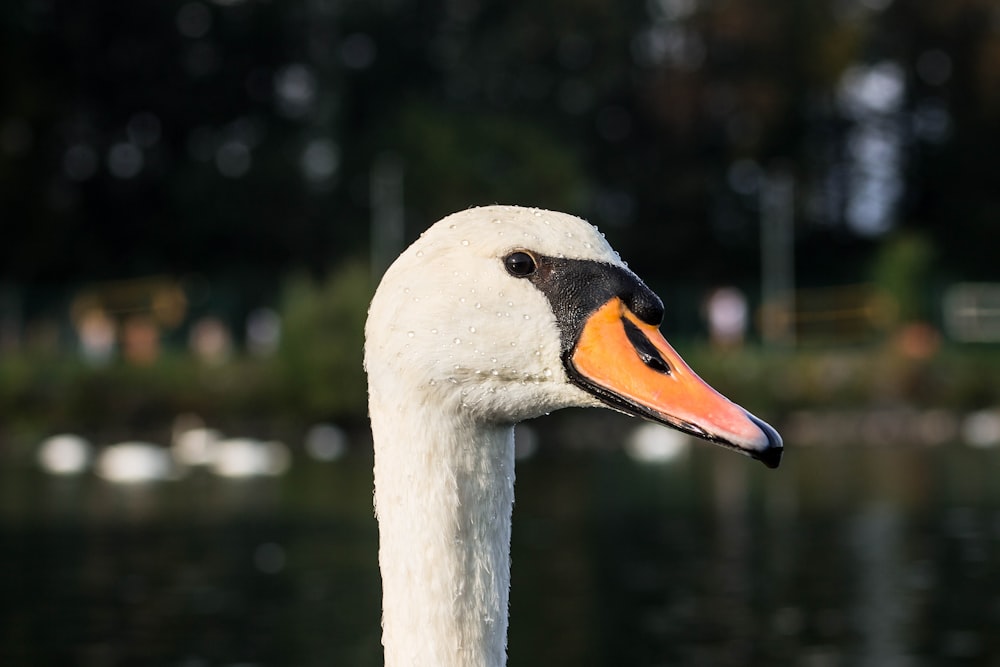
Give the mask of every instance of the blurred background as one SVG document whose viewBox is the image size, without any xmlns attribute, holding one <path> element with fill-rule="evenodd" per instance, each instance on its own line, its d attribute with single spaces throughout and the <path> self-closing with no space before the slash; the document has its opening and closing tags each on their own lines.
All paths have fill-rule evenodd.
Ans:
<svg viewBox="0 0 1000 667">
<path fill-rule="evenodd" d="M 157 2 L 25 0 L 0 7 L 0 663 L 7 665 L 378 665 L 380 600 L 361 348 L 366 305 L 383 269 L 422 229 L 449 212 L 494 202 L 555 208 L 593 221 L 666 303 L 665 333 L 703 378 L 780 429 L 788 450 L 778 471 L 610 413 L 567 411 L 518 429 L 518 499 L 514 520 L 510 663 L 521 665 L 1000 665 L 1000 170 L 1000 8 L 994 0 L 290 0 L 189 0 Z"/>
</svg>

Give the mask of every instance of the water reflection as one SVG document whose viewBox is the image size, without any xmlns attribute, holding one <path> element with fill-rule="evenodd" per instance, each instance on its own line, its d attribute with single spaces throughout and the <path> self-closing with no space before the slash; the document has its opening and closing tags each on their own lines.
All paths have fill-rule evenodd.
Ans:
<svg viewBox="0 0 1000 667">
<path fill-rule="evenodd" d="M 715 448 L 693 446 L 685 456 L 653 464 L 636 462 L 624 453 L 553 452 L 543 434 L 537 456 L 519 462 L 513 541 L 510 649 L 511 665 L 879 665 L 994 664 L 1000 657 L 1000 489 L 1000 451 L 963 447 L 831 447 L 794 450 L 777 473 Z M 0 665 L 76 664 L 255 665 L 381 664 L 376 526 L 371 514 L 370 459 L 354 452 L 328 461 L 299 455 L 285 476 L 227 480 L 199 467 L 182 479 L 127 486 L 108 483 L 94 475 L 48 476 L 31 467 L 3 466 L 0 476 Z"/>
</svg>

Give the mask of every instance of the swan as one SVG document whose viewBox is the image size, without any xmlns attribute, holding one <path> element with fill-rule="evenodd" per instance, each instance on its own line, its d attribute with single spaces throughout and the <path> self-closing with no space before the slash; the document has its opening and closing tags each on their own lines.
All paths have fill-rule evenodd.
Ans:
<svg viewBox="0 0 1000 667">
<path fill-rule="evenodd" d="M 50 474 L 62 476 L 78 475 L 87 470 L 93 460 L 93 447 L 89 441 L 78 435 L 65 433 L 48 437 L 40 443 L 36 456 L 37 462 L 44 471 Z"/>
<path fill-rule="evenodd" d="M 718 394 L 693 372 L 658 332 L 664 310 L 660 299 L 628 268 L 595 227 L 577 217 L 551 211 L 510 206 L 486 206 L 453 214 L 432 225 L 388 268 L 374 294 L 366 321 L 364 356 L 374 448 L 374 501 L 379 530 L 379 563 L 383 585 L 382 638 L 386 666 L 494 667 L 506 664 L 511 521 L 514 492 L 514 423 L 567 407 L 605 407 L 673 427 L 750 455 L 773 468 L 781 461 L 782 441 L 774 429 Z"/>
<path fill-rule="evenodd" d="M 215 444 L 210 465 L 211 471 L 218 476 L 226 478 L 243 479 L 264 476 L 278 477 L 287 472 L 291 464 L 291 455 L 286 445 L 278 441 L 264 441 L 252 438 L 239 437 L 218 440 Z"/>
<path fill-rule="evenodd" d="M 211 464 L 214 458 L 218 443 L 223 439 L 220 431 L 202 426 L 185 426 L 174 428 L 171 448 L 173 456 L 177 463 L 185 467 L 207 466 Z"/>
<path fill-rule="evenodd" d="M 142 441 L 127 441 L 106 446 L 100 452 L 95 463 L 95 473 L 107 482 L 126 485 L 138 485 L 178 478 L 182 472 L 177 468 L 169 450 L 156 444 Z"/>
</svg>

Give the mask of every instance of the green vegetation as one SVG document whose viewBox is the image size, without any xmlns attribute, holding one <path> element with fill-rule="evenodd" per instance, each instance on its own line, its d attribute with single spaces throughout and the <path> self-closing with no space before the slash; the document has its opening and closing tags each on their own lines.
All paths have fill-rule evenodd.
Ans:
<svg viewBox="0 0 1000 667">
<path fill-rule="evenodd" d="M 753 2 L 569 2 L 561 0 L 460 3 L 408 0 L 389 2 L 165 2 L 146 12 L 124 0 L 98 3 L 6 3 L 0 13 L 0 211 L 5 222 L 0 250 L 0 288 L 23 300 L 25 321 L 44 309 L 47 289 L 71 291 L 89 282 L 197 274 L 209 282 L 306 270 L 318 274 L 368 250 L 372 167 L 386 153 L 400 159 L 405 238 L 412 239 L 436 218 L 468 206 L 499 202 L 560 207 L 615 231 L 615 246 L 652 282 L 680 277 L 703 284 L 752 282 L 759 275 L 760 177 L 778 169 L 794 177 L 798 285 L 858 283 L 888 232 L 919 233 L 948 278 L 995 281 L 998 275 L 992 251 L 1000 242 L 995 165 L 1000 146 L 998 33 L 990 3 L 869 3 L 838 0 L 774 0 L 763 10 Z M 251 300 L 262 286 L 246 279 L 239 288 Z"/>
<path fill-rule="evenodd" d="M 501 114 L 455 113 L 422 105 L 412 105 L 404 109 L 398 122 L 398 147 L 407 164 L 420 164 L 407 178 L 413 206 L 436 219 L 467 207 L 472 203 L 517 203 L 558 210 L 579 211 L 585 209 L 587 184 L 579 156 L 538 123 Z M 516 201 L 511 201 L 512 193 L 516 193 Z"/>
<path fill-rule="evenodd" d="M 106 365 L 88 364 L 68 352 L 55 354 L 38 351 L 0 357 L 0 431 L 33 435 L 62 430 L 101 432 L 111 425 L 123 435 L 165 430 L 179 413 L 195 413 L 215 424 L 254 424 L 266 430 L 330 419 L 351 425 L 365 419 L 366 393 L 362 364 L 363 324 L 372 289 L 367 266 L 350 262 L 321 282 L 298 275 L 287 282 L 280 308 L 283 331 L 280 348 L 268 356 L 240 354 L 204 362 L 186 350 L 171 348 L 150 364 L 132 364 L 118 358 Z"/>
<path fill-rule="evenodd" d="M 400 167 L 398 200 L 383 202 L 401 213 L 404 242 L 455 209 L 497 202 L 545 206 L 583 215 L 600 226 L 640 275 L 672 302 L 670 329 L 681 339 L 700 335 L 695 303 L 714 286 L 737 285 L 756 304 L 760 279 L 761 184 L 778 170 L 794 178 L 792 210 L 800 351 L 691 349 L 690 364 L 724 391 L 767 415 L 806 405 L 914 404 L 971 407 L 997 402 L 997 353 L 992 347 L 942 347 L 935 332 L 940 288 L 956 281 L 999 281 L 1000 195 L 995 183 L 1000 145 L 998 26 L 991 3 L 875 3 L 816 0 L 705 2 L 536 1 L 454 3 L 414 0 L 389 2 L 166 2 L 150 7 L 116 0 L 102 3 L 6 3 L 0 13 L 0 399 L 0 431 L 160 427 L 181 411 L 195 411 L 210 420 L 261 420 L 279 424 L 324 419 L 362 423 L 366 407 L 361 352 L 364 313 L 373 285 L 359 258 L 370 254 L 374 167 L 388 154 Z M 283 329 L 280 348 L 265 357 L 239 353 L 202 362 L 180 349 L 199 319 L 239 336 L 249 311 L 276 303 Z M 87 365 L 68 344 L 86 303 L 120 327 L 135 314 L 138 338 L 153 336 L 147 364 Z"/>
<path fill-rule="evenodd" d="M 3 433 L 34 437 L 61 430 L 105 433 L 109 423 L 121 430 L 110 436 L 166 431 L 176 414 L 194 412 L 216 426 L 242 428 L 249 424 L 265 432 L 299 428 L 319 420 L 334 420 L 353 428 L 364 428 L 366 391 L 361 355 L 363 310 L 357 310 L 358 294 L 346 286 L 365 283 L 367 276 L 357 267 L 350 267 L 336 278 L 318 285 L 299 278 L 290 285 L 284 307 L 287 327 L 280 351 L 266 358 L 238 354 L 220 363 L 206 364 L 185 353 L 171 351 L 147 367 L 118 362 L 98 368 L 64 357 L 21 356 L 0 359 L 0 411 Z M 723 351 L 702 344 L 677 346 L 690 365 L 716 388 L 756 413 L 778 420 L 796 409 L 880 408 L 885 407 L 947 408 L 962 411 L 1000 404 L 1000 349 L 980 346 L 943 346 L 927 358 L 913 358 L 891 341 L 855 347 L 771 351 L 755 346 Z"/>
<path fill-rule="evenodd" d="M 886 407 L 947 408 L 962 411 L 1000 404 L 1000 350 L 990 347 L 946 345 L 927 358 L 915 358 L 898 349 L 894 341 L 857 347 L 771 351 L 754 348 L 721 353 L 703 346 L 681 351 L 690 365 L 715 387 L 752 411 L 779 416 L 800 408 L 882 408 Z"/>
<path fill-rule="evenodd" d="M 374 290 L 367 267 L 359 263 L 349 263 L 329 279 L 319 284 L 303 277 L 295 277 L 289 284 L 284 298 L 282 316 L 284 331 L 279 355 L 271 363 L 275 368 L 275 375 L 281 378 L 281 393 L 275 398 L 284 404 L 283 412 L 306 419 L 364 417 L 366 407 L 365 382 L 362 365 L 363 332 L 368 303 Z"/>
</svg>

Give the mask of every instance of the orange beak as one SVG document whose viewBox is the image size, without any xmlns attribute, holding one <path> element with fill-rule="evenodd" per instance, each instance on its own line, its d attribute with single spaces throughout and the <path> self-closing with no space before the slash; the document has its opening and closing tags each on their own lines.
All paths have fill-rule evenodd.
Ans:
<svg viewBox="0 0 1000 667">
<path fill-rule="evenodd" d="M 612 408 L 670 426 L 745 453 L 772 468 L 779 466 L 783 449 L 782 440 L 773 428 L 724 397 L 694 373 L 664 338 L 657 327 L 642 321 L 615 296 L 588 317 L 567 364 L 578 382 Z"/>
</svg>

